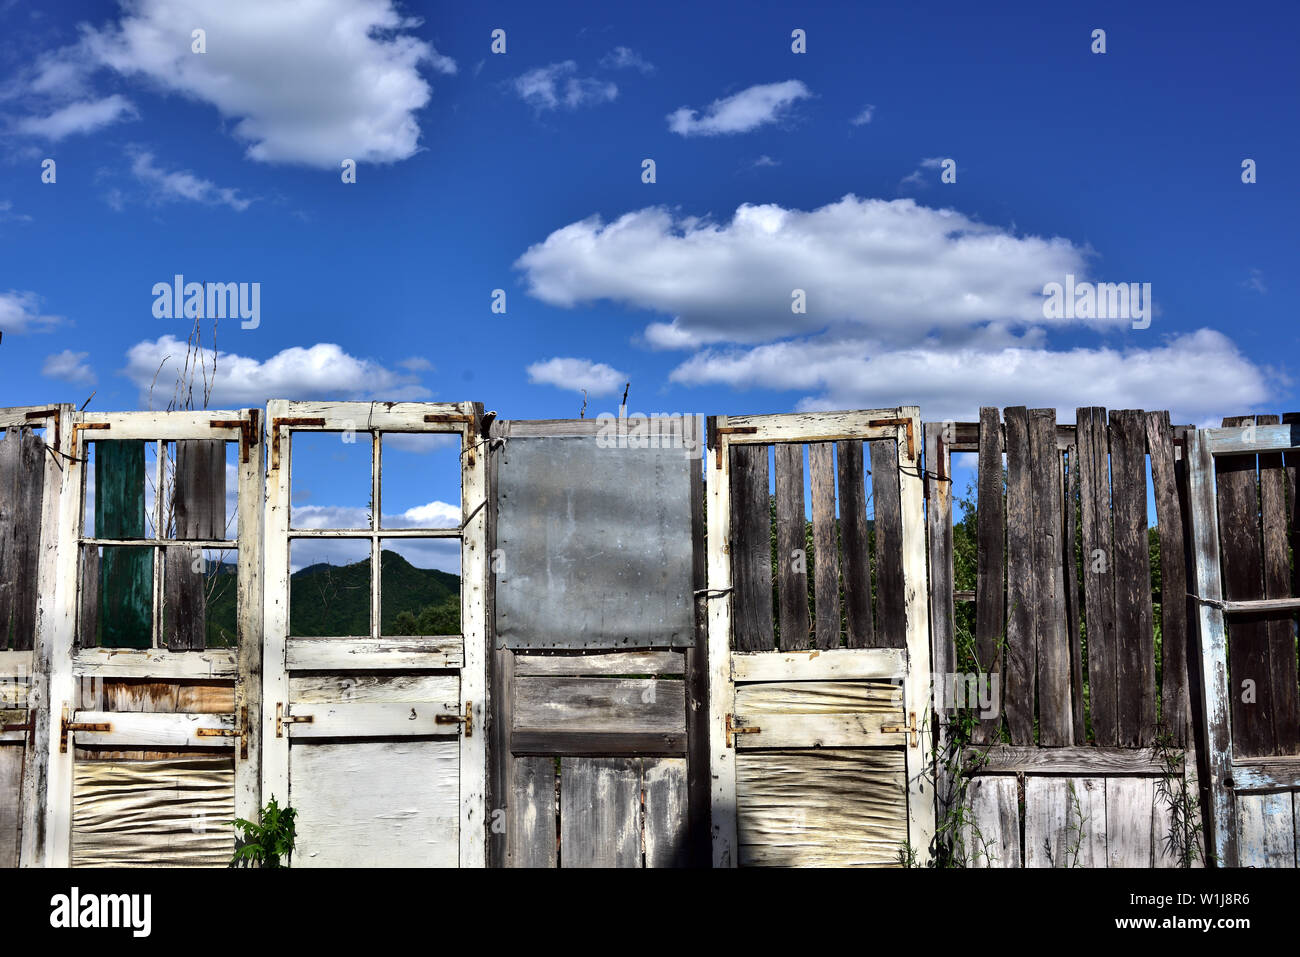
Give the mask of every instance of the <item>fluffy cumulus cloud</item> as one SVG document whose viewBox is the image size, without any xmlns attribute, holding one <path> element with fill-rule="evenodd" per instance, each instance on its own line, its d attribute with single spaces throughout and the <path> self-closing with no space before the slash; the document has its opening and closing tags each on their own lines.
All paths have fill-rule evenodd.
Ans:
<svg viewBox="0 0 1300 957">
<path fill-rule="evenodd" d="M 578 75 L 578 67 L 574 61 L 569 60 L 533 69 L 516 78 L 514 82 L 515 91 L 523 101 L 540 113 L 561 109 L 575 110 L 580 107 L 597 105 L 613 101 L 618 95 L 618 85 L 608 81 Z"/>
<path fill-rule="evenodd" d="M 219 350 L 214 364 L 210 351 L 203 358 L 212 388 L 209 403 L 212 407 L 262 406 L 270 398 L 305 399 L 423 399 L 431 395 L 415 376 L 388 368 L 373 360 L 352 356 L 334 343 L 318 343 L 309 347 L 289 347 L 264 360 Z M 140 402 L 148 404 L 153 391 L 153 407 L 164 405 L 174 392 L 177 379 L 184 374 L 188 344 L 168 335 L 138 343 L 129 349 L 124 373 L 141 391 Z M 203 371 L 195 376 L 195 390 L 201 387 Z"/>
<path fill-rule="evenodd" d="M 96 377 L 88 362 L 89 352 L 76 352 L 66 349 L 60 352 L 47 356 L 42 365 L 41 374 L 46 377 L 74 384 L 90 385 L 95 383 Z"/>
<path fill-rule="evenodd" d="M 625 374 L 604 363 L 597 363 L 587 359 L 557 357 L 531 364 L 527 369 L 530 383 L 550 385 L 579 392 L 584 391 L 593 396 L 613 394 L 623 387 L 628 378 Z"/>
<path fill-rule="evenodd" d="M 121 19 L 100 27 L 85 26 L 78 43 L 41 57 L 24 90 L 36 111 L 13 122 L 17 130 L 56 139 L 78 132 L 88 132 L 137 114 L 137 108 L 122 95 L 100 96 L 93 89 L 101 71 L 215 107 L 254 160 L 336 168 L 343 158 L 379 163 L 403 160 L 418 150 L 420 134 L 416 113 L 428 103 L 432 91 L 421 70 L 455 74 L 457 64 L 411 33 L 421 21 L 403 15 L 392 0 L 316 0 L 309 4 L 276 4 L 255 0 L 124 0 Z M 206 30 L 206 53 L 192 53 L 192 30 Z"/>
<path fill-rule="evenodd" d="M 793 104 L 813 95 L 805 84 L 797 79 L 783 82 L 755 85 L 730 96 L 716 100 L 702 111 L 683 106 L 667 116 L 669 130 L 683 136 L 708 136 L 743 133 L 783 119 Z"/>
<path fill-rule="evenodd" d="M 42 300 L 35 292 L 11 290 L 0 293 L 0 333 L 19 334 L 48 331 L 64 321 L 62 317 L 43 313 L 40 306 Z"/>
</svg>

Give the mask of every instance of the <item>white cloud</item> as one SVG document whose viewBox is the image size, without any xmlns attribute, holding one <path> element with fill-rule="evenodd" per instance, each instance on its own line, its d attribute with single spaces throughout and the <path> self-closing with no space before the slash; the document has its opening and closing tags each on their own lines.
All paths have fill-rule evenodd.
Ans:
<svg viewBox="0 0 1300 957">
<path fill-rule="evenodd" d="M 600 60 L 600 66 L 607 69 L 634 69 L 644 74 L 649 75 L 655 71 L 655 66 L 626 46 L 617 46 Z"/>
<path fill-rule="evenodd" d="M 868 124 L 872 121 L 876 107 L 873 105 L 865 105 L 863 109 L 850 120 L 851 124 L 857 126 Z"/>
<path fill-rule="evenodd" d="M 70 135 L 91 133 L 126 118 L 132 118 L 138 115 L 132 104 L 120 95 L 115 94 L 101 99 L 74 102 L 55 110 L 48 115 L 25 117 L 15 123 L 16 132 L 40 137 L 56 142 Z"/>
<path fill-rule="evenodd" d="M 1241 283 L 1245 288 L 1250 289 L 1262 295 L 1267 294 L 1267 288 L 1264 282 L 1262 269 L 1254 268 L 1250 268 L 1250 277 Z"/>
<path fill-rule="evenodd" d="M 933 341 L 902 349 L 890 349 L 868 341 L 826 337 L 769 344 L 746 350 L 708 351 L 691 357 L 671 373 L 671 381 L 691 385 L 725 385 L 739 389 L 760 388 L 806 392 L 796 406 L 801 409 L 870 408 L 917 403 L 931 422 L 945 419 L 974 420 L 981 405 L 1024 405 L 1059 408 L 1063 421 L 1072 420 L 1074 408 L 1095 404 L 1116 408 L 1168 408 L 1182 421 L 1198 421 L 1229 408 L 1245 410 L 1269 401 L 1274 386 L 1287 382 L 1279 373 L 1252 363 L 1220 332 L 1205 329 L 1172 337 L 1151 348 L 1082 347 L 1060 350 L 979 340 L 953 347 Z"/>
<path fill-rule="evenodd" d="M 614 83 L 590 77 L 577 76 L 577 64 L 570 60 L 533 69 L 516 78 L 514 82 L 515 89 L 520 98 L 539 112 L 563 108 L 573 110 L 582 106 L 597 105 L 614 100 L 618 94 L 618 88 Z"/>
<path fill-rule="evenodd" d="M 411 33 L 422 21 L 401 14 L 392 0 L 316 0 L 309 4 L 274 4 L 256 0 L 129 0 L 119 21 L 97 28 L 85 26 L 77 44 L 44 55 L 26 89 L 37 99 L 57 101 L 84 94 L 94 72 L 105 67 L 126 78 L 144 80 L 154 88 L 214 106 L 253 159 L 337 169 L 343 158 L 379 163 L 405 160 L 419 149 L 420 129 L 415 115 L 430 100 L 430 86 L 421 73 L 422 65 L 442 74 L 455 74 L 457 64 Z M 85 103 L 66 104 L 28 130 L 51 135 L 66 127 L 72 132 L 96 121 L 100 126 L 128 115 L 121 96 Z M 191 31 L 200 26 L 206 31 L 206 53 L 191 53 Z"/>
<path fill-rule="evenodd" d="M 752 86 L 731 96 L 716 100 L 704 109 L 703 115 L 688 107 L 682 107 L 667 116 L 670 131 L 683 136 L 732 134 L 747 132 L 783 118 L 793 103 L 812 96 L 811 92 L 801 80 L 790 80 L 782 82 Z"/>
<path fill-rule="evenodd" d="M 22 292 L 12 289 L 7 292 L 0 292 L 0 333 L 23 334 L 29 332 L 40 332 L 47 331 L 65 321 L 63 317 L 40 313 L 40 298 L 36 293 L 28 291 Z"/>
<path fill-rule="evenodd" d="M 921 342 L 932 330 L 957 330 L 988 321 L 1025 326 L 1043 324 L 1043 285 L 1069 274 L 1085 277 L 1089 251 L 1064 239 L 1027 236 L 977 222 L 956 211 L 924 207 L 907 198 L 890 201 L 850 196 L 807 212 L 771 204 L 739 206 L 730 222 L 717 223 L 652 207 L 628 213 L 605 225 L 598 216 L 564 226 L 524 252 L 515 265 L 524 272 L 530 294 L 550 304 L 567 307 L 607 300 L 673 317 L 671 323 L 650 325 L 644 336 L 652 345 L 686 347 L 712 342 L 754 342 L 809 334 L 837 324 L 893 342 Z M 807 315 L 791 312 L 793 289 L 806 291 Z"/>
<path fill-rule="evenodd" d="M 89 356 L 89 352 L 76 352 L 66 349 L 60 352 L 47 356 L 40 371 L 43 376 L 75 384 L 95 384 L 96 377 L 87 360 Z"/>
<path fill-rule="evenodd" d="M 616 393 L 628 379 L 626 375 L 606 364 L 580 358 L 567 358 L 557 357 L 531 364 L 527 369 L 530 383 L 545 384 L 580 392 L 585 390 L 591 397 Z"/>
<path fill-rule="evenodd" d="M 0 202 L 0 222 L 20 222 L 24 223 L 32 221 L 32 217 L 26 214 L 14 212 L 12 200 L 4 200 Z"/>
<path fill-rule="evenodd" d="M 354 357 L 334 343 L 318 343 L 312 346 L 287 348 L 264 360 L 220 351 L 217 357 L 210 404 L 211 408 L 261 406 L 270 398 L 304 399 L 409 400 L 428 398 L 430 392 L 413 376 L 396 372 L 370 359 Z M 141 341 L 128 350 L 124 374 L 141 389 L 141 403 L 149 403 L 148 392 L 155 379 L 153 407 L 165 406 L 185 362 L 187 343 L 169 334 L 154 340 Z M 211 370 L 212 358 L 209 351 L 204 360 Z"/>
<path fill-rule="evenodd" d="M 456 574 L 460 571 L 460 540 L 443 538 L 417 539 L 384 539 L 383 550 L 397 552 L 418 568 L 434 568 Z M 365 560 L 369 555 L 369 542 L 346 542 L 342 540 L 298 539 L 292 543 L 290 554 L 292 572 L 316 563 L 349 564 Z M 292 527 L 309 529 L 326 528 L 369 528 L 369 514 L 366 508 L 329 505 L 304 505 L 296 503 L 292 505 Z M 439 501 L 434 501 L 396 514 L 384 514 L 381 519 L 381 528 L 456 528 L 463 514 L 459 506 Z"/>
<path fill-rule="evenodd" d="M 219 187 L 209 180 L 203 179 L 188 171 L 169 171 L 156 166 L 152 152 L 135 150 L 132 161 L 132 174 L 151 189 L 153 199 L 160 202 L 186 200 L 211 205 L 225 205 L 239 212 L 246 210 L 253 201 L 240 196 L 236 189 Z M 120 193 L 117 202 L 121 202 Z"/>
</svg>

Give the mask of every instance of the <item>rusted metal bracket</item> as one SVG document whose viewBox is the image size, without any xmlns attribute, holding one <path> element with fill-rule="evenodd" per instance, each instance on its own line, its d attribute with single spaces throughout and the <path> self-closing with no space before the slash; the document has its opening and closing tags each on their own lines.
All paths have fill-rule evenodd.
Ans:
<svg viewBox="0 0 1300 957">
<path fill-rule="evenodd" d="M 314 723 L 314 715 L 299 715 L 297 716 L 285 714 L 283 703 L 277 702 L 276 709 L 276 737 L 281 739 L 284 735 L 283 730 L 283 724 L 304 723 Z"/>
<path fill-rule="evenodd" d="M 427 414 L 423 417 L 424 423 L 435 424 L 449 424 L 460 423 L 469 424 L 468 437 L 471 442 L 476 439 L 478 430 L 478 416 L 469 414 Z"/>
<path fill-rule="evenodd" d="M 247 706 L 241 706 L 238 726 L 231 728 L 198 728 L 195 734 L 199 737 L 240 737 L 240 759 L 247 759 L 248 753 L 247 729 L 248 725 L 247 716 Z"/>
<path fill-rule="evenodd" d="M 893 418 L 869 420 L 867 423 L 868 427 L 878 427 L 901 426 L 906 428 L 908 455 L 909 459 L 915 459 L 915 439 L 913 421 L 910 417 Z"/>
<path fill-rule="evenodd" d="M 731 748 L 734 746 L 733 741 L 733 735 L 748 734 L 756 734 L 761 733 L 761 727 L 757 726 L 752 726 L 736 725 L 734 722 L 734 715 L 726 714 L 726 747 Z"/>
<path fill-rule="evenodd" d="M 720 436 L 728 434 L 756 434 L 759 429 L 755 426 L 723 426 L 715 428 L 715 436 Z M 722 467 L 722 459 L 723 443 L 719 438 L 715 445 L 715 467 L 720 471 Z"/>
<path fill-rule="evenodd" d="M 73 431 L 71 445 L 71 456 L 75 459 L 78 455 L 78 447 L 79 433 L 83 430 L 109 430 L 111 427 L 110 423 L 74 423 L 72 427 Z"/>
<path fill-rule="evenodd" d="M 271 420 L 272 448 L 271 471 L 278 470 L 280 458 L 280 429 L 284 427 L 309 426 L 323 427 L 325 423 L 324 417 L 276 417 Z"/>
<path fill-rule="evenodd" d="M 54 439 L 53 448 L 58 449 L 60 443 L 61 431 L 61 419 L 58 408 L 48 408 L 50 409 L 37 410 L 26 413 L 25 419 L 30 421 L 39 419 L 48 418 L 53 419 Z"/>
<path fill-rule="evenodd" d="M 253 443 L 253 423 L 246 419 L 235 419 L 231 420 L 211 420 L 208 425 L 213 428 L 234 429 L 239 429 L 241 433 L 240 445 L 241 463 L 247 464 L 249 460 L 249 453 L 250 447 Z"/>
<path fill-rule="evenodd" d="M 111 732 L 113 726 L 108 723 L 87 723 L 70 721 L 68 709 L 64 704 L 60 726 L 60 753 L 67 753 L 67 738 L 70 733 L 81 732 Z"/>
<path fill-rule="evenodd" d="M 22 723 L 13 723 L 0 725 L 0 732 L 26 732 L 30 744 L 34 745 L 35 741 L 35 719 L 31 711 L 28 711 L 29 716 L 26 722 Z"/>
<path fill-rule="evenodd" d="M 881 728 L 881 733 L 911 733 L 910 746 L 914 747 L 918 746 L 919 742 L 915 711 L 910 711 L 909 714 L 910 725 L 906 726 L 886 726 Z"/>
<path fill-rule="evenodd" d="M 465 712 L 464 717 L 454 715 L 440 714 L 436 716 L 435 723 L 440 724 L 464 724 L 464 737 L 472 737 L 473 721 L 472 706 L 472 702 L 467 700 L 465 704 Z"/>
</svg>

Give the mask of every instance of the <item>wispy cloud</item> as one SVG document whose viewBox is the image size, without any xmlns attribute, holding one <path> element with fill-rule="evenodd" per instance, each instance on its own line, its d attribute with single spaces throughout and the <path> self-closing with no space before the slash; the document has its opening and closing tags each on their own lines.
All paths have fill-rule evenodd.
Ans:
<svg viewBox="0 0 1300 957">
<path fill-rule="evenodd" d="M 618 95 L 617 84 L 592 77 L 577 76 L 577 65 L 572 59 L 533 69 L 516 78 L 514 82 L 515 91 L 523 101 L 539 112 L 562 109 L 574 110 L 580 107 L 596 105 L 613 101 Z"/>
<path fill-rule="evenodd" d="M 682 107 L 667 116 L 669 130 L 683 136 L 710 136 L 743 133 L 778 121 L 786 116 L 792 104 L 812 96 L 811 92 L 801 80 L 789 80 L 784 82 L 754 85 L 731 96 L 715 100 L 701 112 L 688 107 Z"/>
<path fill-rule="evenodd" d="M 1251 268 L 1249 278 L 1243 281 L 1241 285 L 1262 295 L 1267 294 L 1267 288 L 1264 282 L 1262 270 L 1255 268 Z"/>
<path fill-rule="evenodd" d="M 64 322 L 63 317 L 45 314 L 40 311 L 40 298 L 35 292 L 12 290 L 0 293 L 0 332 L 18 334 L 48 331 Z"/>
<path fill-rule="evenodd" d="M 849 121 L 853 126 L 859 126 L 868 124 L 872 121 L 876 107 L 873 105 L 867 105 Z"/>
<path fill-rule="evenodd" d="M 254 200 L 241 197 L 236 189 L 221 187 L 188 171 L 163 169 L 156 164 L 154 154 L 148 151 L 138 150 L 132 153 L 132 174 L 150 190 L 150 198 L 155 202 L 191 201 L 211 205 L 225 205 L 239 212 L 246 210 Z M 121 200 L 119 192 L 116 208 L 120 208 Z"/>
<path fill-rule="evenodd" d="M 47 356 L 42 365 L 41 374 L 46 377 L 74 384 L 90 385 L 96 382 L 95 373 L 87 361 L 90 352 L 76 352 L 67 349 Z"/>
<path fill-rule="evenodd" d="M 527 369 L 529 381 L 535 384 L 544 384 L 579 392 L 585 391 L 592 396 L 612 394 L 622 387 L 627 380 L 627 376 L 609 365 L 582 358 L 557 357 L 531 364 Z"/>
<path fill-rule="evenodd" d="M 100 99 L 74 102 L 43 116 L 31 116 L 20 119 L 13 125 L 17 132 L 57 142 L 71 135 L 91 133 L 124 119 L 138 116 L 136 109 L 125 97 L 116 94 Z"/>
<path fill-rule="evenodd" d="M 645 75 L 649 75 L 655 71 L 655 66 L 626 46 L 617 46 L 600 60 L 599 66 L 608 69 L 634 69 Z"/>
</svg>

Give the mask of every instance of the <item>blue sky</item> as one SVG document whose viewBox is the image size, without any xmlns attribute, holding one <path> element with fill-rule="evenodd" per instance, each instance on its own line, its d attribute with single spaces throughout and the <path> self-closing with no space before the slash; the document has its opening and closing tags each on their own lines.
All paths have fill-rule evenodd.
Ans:
<svg viewBox="0 0 1300 957">
<path fill-rule="evenodd" d="M 926 419 L 973 418 L 980 405 L 1057 406 L 1067 422 L 1078 404 L 1171 409 L 1177 421 L 1210 422 L 1225 414 L 1288 411 L 1294 403 L 1297 191 L 1291 168 L 1300 151 L 1295 4 L 745 4 L 457 4 L 324 0 L 309 5 L 197 0 L 0 5 L 0 406 L 91 401 L 92 410 L 141 408 L 167 405 L 191 322 L 153 315 L 155 282 L 260 282 L 260 325 L 219 322 L 213 407 L 260 405 L 268 398 L 480 400 L 506 418 L 569 417 L 615 410 L 627 381 L 632 411 L 731 413 L 919 404 Z M 1083 281 L 1150 283 L 1155 309 L 1148 329 L 1120 320 L 1045 320 L 1042 287 L 1068 273 Z M 398 511 L 448 501 L 451 489 L 413 483 L 392 493 Z M 341 160 L 357 160 L 357 183 L 342 183 Z M 310 501 L 340 503 L 348 496 L 324 487 Z M 193 29 L 206 30 L 206 53 L 191 52 Z M 792 30 L 806 30 L 806 53 L 792 53 Z M 941 182 L 942 159 L 955 161 L 956 183 Z M 1245 158 L 1257 163 L 1257 183 L 1241 182 Z M 804 290 L 807 313 L 791 311 L 793 289 Z M 490 52 L 496 28 L 505 30 L 506 53 Z M 56 182 L 41 182 L 43 160 L 55 160 Z M 1092 53 L 1094 29 L 1105 30 L 1106 53 Z M 505 290 L 506 313 L 491 311 L 494 289 Z M 656 182 L 642 182 L 643 160 L 654 160 Z"/>
</svg>

